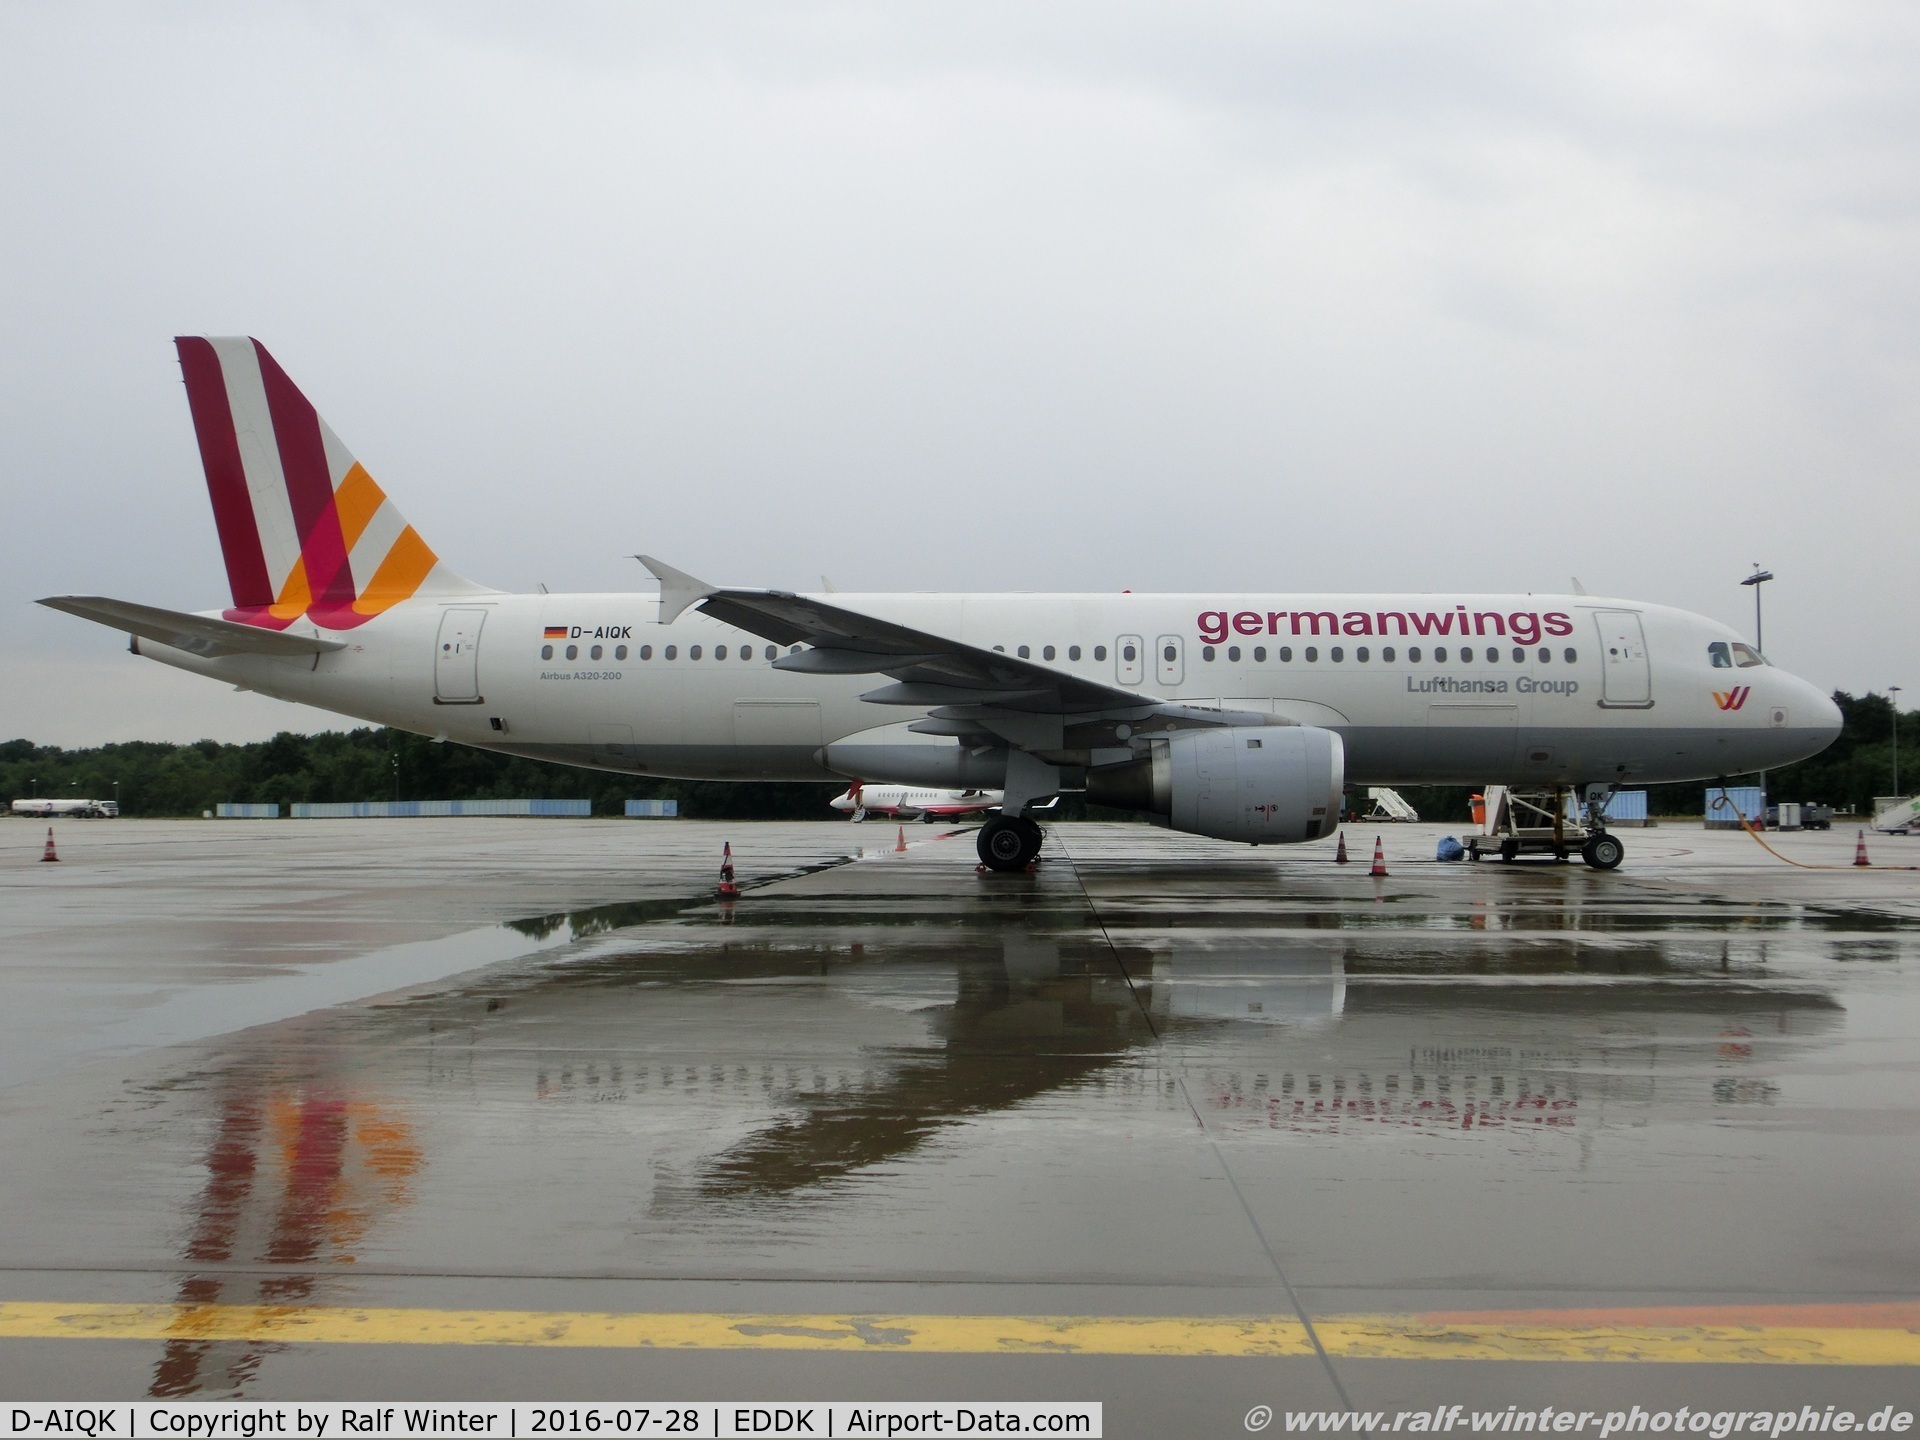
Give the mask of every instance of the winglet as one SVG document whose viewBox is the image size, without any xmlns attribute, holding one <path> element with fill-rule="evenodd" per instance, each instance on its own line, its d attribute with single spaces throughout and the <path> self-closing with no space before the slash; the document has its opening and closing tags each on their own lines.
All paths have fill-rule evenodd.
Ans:
<svg viewBox="0 0 1920 1440">
<path fill-rule="evenodd" d="M 713 586 L 650 556 L 640 554 L 635 556 L 660 582 L 660 624 L 670 623 L 691 606 L 717 593 L 720 587 Z"/>
</svg>

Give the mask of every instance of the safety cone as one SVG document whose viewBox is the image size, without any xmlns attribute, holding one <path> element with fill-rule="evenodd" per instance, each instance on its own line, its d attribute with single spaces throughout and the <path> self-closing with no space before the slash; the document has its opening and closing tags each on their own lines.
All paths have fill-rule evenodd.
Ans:
<svg viewBox="0 0 1920 1440">
<path fill-rule="evenodd" d="M 723 848 L 723 857 L 719 876 L 718 895 L 721 900 L 738 899 L 740 892 L 735 877 L 734 867 L 731 856 L 730 842 L 725 842 Z"/>
<path fill-rule="evenodd" d="M 59 857 L 56 850 L 53 829 L 49 827 L 43 853 L 41 857 L 42 862 L 59 862 Z"/>
<path fill-rule="evenodd" d="M 1334 858 L 1336 863 L 1344 864 L 1349 863 L 1349 857 L 1344 838 L 1344 832 L 1340 831 L 1337 835 L 1337 845 L 1336 854 Z"/>
<path fill-rule="evenodd" d="M 1870 867 L 1871 862 L 1868 857 L 1864 839 L 1864 829 L 1857 833 L 1856 851 L 1853 863 L 1855 867 Z M 49 854 L 47 858 L 51 858 L 51 837 L 49 843 Z"/>
<path fill-rule="evenodd" d="M 1379 878 L 1388 876 L 1384 855 L 1382 837 L 1377 835 L 1375 849 L 1370 870 L 1370 877 Z"/>
<path fill-rule="evenodd" d="M 897 853 L 905 853 L 908 847 L 904 837 L 904 827 L 900 826 L 898 832 L 898 836 L 895 851 Z"/>
</svg>

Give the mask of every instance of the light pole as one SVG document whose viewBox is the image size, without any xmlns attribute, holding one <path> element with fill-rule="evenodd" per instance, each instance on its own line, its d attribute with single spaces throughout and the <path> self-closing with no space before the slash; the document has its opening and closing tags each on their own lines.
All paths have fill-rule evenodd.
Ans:
<svg viewBox="0 0 1920 1440">
<path fill-rule="evenodd" d="M 1761 597 L 1760 586 L 1776 577 L 1770 572 L 1760 568 L 1759 562 L 1754 562 L 1754 570 L 1752 574 L 1740 582 L 1744 586 L 1752 587 L 1754 591 L 1756 614 L 1756 633 L 1755 648 L 1764 655 Z"/>
<path fill-rule="evenodd" d="M 1893 747 L 1892 751 L 1893 769 L 1893 792 L 1896 796 L 1900 794 L 1898 749 L 1899 727 L 1899 717 L 1897 697 L 1903 687 L 1896 685 L 1890 685 L 1889 690 L 1893 713 Z"/>
<path fill-rule="evenodd" d="M 1755 650 L 1764 656 L 1761 596 L 1761 586 L 1774 578 L 1772 572 L 1762 569 L 1756 560 L 1752 574 L 1740 582 L 1743 586 L 1752 587 L 1754 593 L 1756 612 L 1756 629 Z M 1761 795 L 1761 817 L 1763 827 L 1765 822 L 1766 790 L 1766 773 L 1763 769 L 1758 776 Z"/>
</svg>

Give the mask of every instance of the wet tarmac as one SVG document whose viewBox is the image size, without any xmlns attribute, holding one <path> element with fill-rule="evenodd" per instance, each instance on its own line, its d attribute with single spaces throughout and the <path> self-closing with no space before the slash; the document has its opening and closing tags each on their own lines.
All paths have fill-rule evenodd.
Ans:
<svg viewBox="0 0 1920 1440">
<path fill-rule="evenodd" d="M 928 827 L 513 821 L 232 824 L 115 821 L 61 827 L 62 865 L 36 865 L 38 829 L 0 826 L 0 1393 L 8 1397 L 1088 1399 L 1104 1401 L 1108 1435 L 1240 1434 L 1248 1408 L 1401 1410 L 1445 1405 L 1915 1408 L 1920 1346 L 1920 872 L 1851 869 L 1852 833 L 1779 837 L 1790 867 L 1743 836 L 1678 825 L 1627 834 L 1628 867 L 1433 863 L 1438 826 L 1393 827 L 1384 881 L 1315 849 L 1250 851 L 1135 826 L 1054 826 L 1043 863 L 1024 877 L 976 873 L 970 833 Z M 748 894 L 722 907 L 710 891 L 721 840 L 731 838 Z M 1876 859 L 1920 863 L 1920 842 L 1874 838 Z"/>
</svg>

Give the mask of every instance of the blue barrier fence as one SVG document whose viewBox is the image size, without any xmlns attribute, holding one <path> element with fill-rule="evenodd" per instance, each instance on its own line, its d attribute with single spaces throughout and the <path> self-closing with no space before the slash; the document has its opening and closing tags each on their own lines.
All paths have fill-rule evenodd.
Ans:
<svg viewBox="0 0 1920 1440">
<path fill-rule="evenodd" d="M 291 806 L 291 817 L 297 819 L 394 818 L 551 817 L 583 818 L 591 816 L 591 800 L 507 799 L 503 800 L 396 801 L 329 803 L 296 803 Z"/>
</svg>

